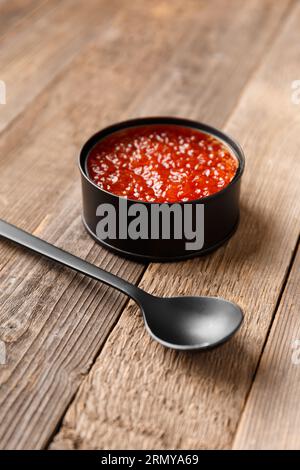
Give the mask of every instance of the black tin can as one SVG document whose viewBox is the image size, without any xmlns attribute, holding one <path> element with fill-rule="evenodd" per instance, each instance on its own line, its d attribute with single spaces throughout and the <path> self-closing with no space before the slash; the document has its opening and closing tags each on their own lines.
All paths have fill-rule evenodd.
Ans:
<svg viewBox="0 0 300 470">
<path fill-rule="evenodd" d="M 219 247 L 235 232 L 239 221 L 239 200 L 241 179 L 245 163 L 243 152 L 238 144 L 224 133 L 208 125 L 186 119 L 169 117 L 150 117 L 130 120 L 115 124 L 104 129 L 94 135 L 84 144 L 79 157 L 79 166 L 81 174 L 83 205 L 83 223 L 90 235 L 99 243 L 118 254 L 143 261 L 170 261 L 184 259 L 205 254 Z M 126 200 L 126 208 L 130 214 L 130 207 L 135 204 L 142 204 L 147 211 L 148 217 L 147 224 L 151 227 L 153 215 L 151 206 L 156 203 L 125 199 L 100 188 L 88 176 L 86 164 L 89 153 L 98 142 L 112 133 L 129 128 L 148 125 L 166 125 L 192 128 L 211 135 L 222 142 L 238 160 L 238 169 L 232 181 L 220 191 L 212 195 L 193 201 L 176 203 L 192 217 L 191 224 L 196 232 L 198 223 L 197 215 L 202 214 L 202 234 L 201 247 L 195 249 L 196 244 L 191 248 L 191 240 L 185 236 L 184 228 L 180 238 L 174 238 L 174 220 L 172 216 L 167 220 L 170 224 L 169 236 L 166 238 L 162 231 L 152 239 L 150 227 L 149 231 L 150 237 L 133 239 L 118 232 L 118 224 L 121 208 L 124 210 Z M 98 208 L 104 204 L 113 205 L 117 218 L 117 228 L 115 238 L 102 238 L 97 229 L 99 221 Z M 160 203 L 162 214 L 166 208 L 175 204 Z M 129 225 L 133 216 L 127 216 L 127 221 Z"/>
</svg>

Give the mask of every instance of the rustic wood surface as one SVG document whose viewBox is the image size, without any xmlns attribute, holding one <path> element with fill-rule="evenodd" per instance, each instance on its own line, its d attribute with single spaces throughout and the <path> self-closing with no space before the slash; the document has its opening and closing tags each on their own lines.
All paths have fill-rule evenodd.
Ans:
<svg viewBox="0 0 300 470">
<path fill-rule="evenodd" d="M 299 186 L 295 181 L 298 165 L 300 107 L 291 102 L 291 83 L 298 78 L 300 4 L 295 1 L 243 0 L 126 2 L 121 0 L 76 2 L 72 1 L 26 2 L 4 0 L 0 5 L 0 79 L 7 83 L 7 105 L 0 105 L 0 217 L 18 225 L 137 284 L 156 294 L 205 294 L 220 295 L 240 303 L 246 314 L 245 325 L 236 338 L 216 351 L 203 354 L 187 354 L 170 352 L 151 341 L 145 333 L 137 308 L 119 293 L 42 259 L 6 242 L 0 243 L 0 338 L 7 346 L 7 364 L 0 367 L 0 448 L 228 448 L 234 445 L 242 448 L 272 446 L 272 435 L 259 423 L 263 415 L 270 424 L 273 416 L 264 403 L 274 403 L 278 409 L 276 447 L 300 446 L 295 433 L 300 420 L 292 410 L 298 390 L 292 367 L 286 369 L 287 378 L 276 395 L 266 395 L 262 383 L 273 381 L 269 364 L 281 359 L 280 348 L 296 338 L 297 307 L 289 328 L 280 327 L 297 299 L 296 267 L 289 276 L 299 230 Z M 199 119 L 224 128 L 242 144 L 248 160 L 242 188 L 242 219 L 238 232 L 226 245 L 210 256 L 182 263 L 145 266 L 114 256 L 94 243 L 85 232 L 80 221 L 80 189 L 75 157 L 81 144 L 91 133 L 105 125 L 125 118 L 151 114 L 173 114 Z M 286 365 L 281 361 L 277 381 Z M 256 407 L 266 413 L 255 418 Z M 289 395 L 290 383 L 295 395 Z"/>
<path fill-rule="evenodd" d="M 297 256 L 292 268 L 269 338 L 263 354 L 256 379 L 253 384 L 237 433 L 234 444 L 234 449 L 300 449 L 300 440 L 299 425 L 300 421 L 299 398 L 300 370 L 300 318 L 299 314 L 300 292 L 300 251 L 298 250 Z"/>
</svg>

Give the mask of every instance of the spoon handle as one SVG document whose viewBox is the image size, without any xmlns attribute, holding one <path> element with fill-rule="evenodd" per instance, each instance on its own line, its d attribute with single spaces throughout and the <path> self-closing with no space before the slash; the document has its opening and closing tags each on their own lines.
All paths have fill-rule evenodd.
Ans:
<svg viewBox="0 0 300 470">
<path fill-rule="evenodd" d="M 1 236 L 40 254 L 45 256 L 50 259 L 60 263 L 72 269 L 113 287 L 126 294 L 137 301 L 146 293 L 134 285 L 117 276 L 110 273 L 92 264 L 46 242 L 0 219 L 0 236 Z"/>
</svg>

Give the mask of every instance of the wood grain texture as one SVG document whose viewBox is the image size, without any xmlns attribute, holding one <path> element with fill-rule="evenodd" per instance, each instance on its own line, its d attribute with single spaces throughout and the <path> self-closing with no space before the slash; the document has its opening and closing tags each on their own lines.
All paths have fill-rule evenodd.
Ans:
<svg viewBox="0 0 300 470">
<path fill-rule="evenodd" d="M 300 252 L 299 250 L 283 296 L 265 349 L 260 364 L 257 375 L 245 408 L 234 443 L 234 449 L 300 449 L 300 414 L 299 405 L 300 383 L 300 318 L 299 314 L 300 298 Z"/>
<path fill-rule="evenodd" d="M 13 1 L 5 3 L 2 9 L 7 11 L 0 21 L 0 65 L 1 75 L 0 79 L 5 81 L 7 90 L 7 104 L 1 108 L 0 117 L 0 131 L 4 130 L 41 92 L 78 54 L 84 45 L 91 41 L 99 30 L 109 30 L 109 20 L 113 18 L 112 13 L 117 14 L 119 3 L 113 0 L 110 2 L 95 0 L 84 2 L 77 0 L 53 0 L 46 2 L 35 2 L 37 8 L 31 7 L 31 13 L 26 15 L 26 2 L 29 10 L 30 2 L 26 0 L 21 8 L 22 1 Z M 7 22 L 6 18 L 21 16 L 22 10 L 24 18 L 16 24 L 12 20 Z M 3 20 L 3 28 L 1 24 Z"/>
<path fill-rule="evenodd" d="M 247 159 L 247 168 L 243 179 L 241 224 L 237 233 L 226 245 L 208 257 L 175 264 L 153 264 L 147 269 L 140 286 L 157 295 L 219 295 L 240 304 L 246 315 L 244 327 L 232 341 L 216 350 L 205 353 L 181 353 L 168 350 L 155 343 L 147 336 L 137 308 L 131 302 L 109 337 L 96 362 L 67 413 L 60 430 L 50 448 L 150 449 L 187 448 L 228 448 L 232 446 L 233 439 L 275 309 L 298 236 L 299 220 L 299 185 L 295 184 L 294 177 L 299 171 L 298 151 L 300 144 L 299 124 L 300 116 L 299 109 L 291 103 L 290 87 L 298 72 L 300 4 L 297 4 L 271 48 L 241 97 L 238 106 L 225 127 L 226 131 L 238 138 L 244 148 Z"/>
<path fill-rule="evenodd" d="M 36 0 L 16 0 L 12 1 L 8 0 L 2 0 L 0 3 L 0 40 L 8 32 L 13 28 L 15 28 L 21 23 L 25 20 L 33 15 L 39 8 L 43 8 L 45 3 L 50 3 L 46 0 L 42 1 Z"/>
<path fill-rule="evenodd" d="M 137 282 L 145 267 L 115 257 L 94 244 L 82 229 L 80 218 L 80 190 L 76 166 L 76 153 L 85 138 L 107 123 L 142 114 L 173 113 L 196 117 L 205 120 L 213 116 L 213 123 L 222 125 L 232 110 L 244 86 L 277 30 L 291 2 L 254 1 L 238 9 L 244 2 L 231 1 L 231 8 L 221 9 L 222 2 L 201 2 L 190 0 L 184 4 L 178 0 L 171 3 L 156 0 L 146 9 L 143 2 L 111 4 L 112 12 L 109 21 L 104 21 L 92 42 L 83 49 L 55 80 L 41 82 L 41 92 L 34 100 L 6 129 L 0 142 L 0 216 L 133 282 Z M 2 448 L 39 448 L 45 446 L 80 384 L 92 365 L 108 334 L 124 307 L 126 299 L 116 292 L 69 272 L 2 241 L 0 247 L 0 337 L 7 345 L 8 364 L 0 370 L 0 444 Z M 249 46 L 253 45 L 252 54 L 238 74 L 234 73 Z M 242 49 L 238 47 L 234 39 L 243 27 Z M 221 89 L 223 98 L 221 110 L 217 96 Z M 39 70 L 33 69 L 33 77 L 38 79 Z M 124 344 L 131 339 L 123 337 Z M 213 83 L 207 88 L 207 80 Z"/>
<path fill-rule="evenodd" d="M 5 131 L 0 142 L 0 188 L 1 211 L 0 216 L 68 250 L 134 282 L 138 281 L 145 267 L 115 257 L 94 244 L 82 229 L 80 218 L 80 189 L 76 166 L 76 152 L 86 137 L 107 123 L 146 112 L 152 114 L 169 112 L 176 103 L 183 113 L 194 113 L 195 97 L 200 108 L 202 98 L 199 92 L 205 87 L 208 76 L 219 70 L 219 81 L 214 77 L 214 84 L 203 96 L 203 111 L 198 116 L 215 115 L 218 123 L 223 123 L 234 106 L 240 92 L 275 31 L 290 2 L 278 4 L 254 2 L 240 13 L 221 12 L 217 3 L 197 2 L 172 2 L 172 8 L 165 2 L 156 1 L 146 10 L 142 2 L 135 2 L 119 10 L 101 28 L 93 41 L 64 70 Z M 127 300 L 116 292 L 69 272 L 2 241 L 0 248 L 0 326 L 0 337 L 7 345 L 8 364 L 0 371 L 1 388 L 0 395 L 0 440 L 2 448 L 39 448 L 45 446 L 74 394 L 88 371 Z M 227 94 L 221 111 L 214 96 L 223 85 L 224 78 L 233 76 L 235 64 L 244 54 L 232 41 L 239 30 L 241 19 L 245 21 L 245 47 L 253 43 L 259 23 L 266 25 L 260 32 L 261 39 L 242 72 L 234 77 L 230 85 L 236 93 Z M 199 44 L 210 52 L 199 57 Z M 224 37 L 222 26 L 225 20 L 230 26 Z M 157 87 L 170 76 L 170 86 Z M 207 96 L 212 96 L 211 105 L 206 104 Z M 232 60 L 225 60 L 225 54 L 232 56 Z M 251 12 L 253 20 L 247 20 Z"/>
</svg>

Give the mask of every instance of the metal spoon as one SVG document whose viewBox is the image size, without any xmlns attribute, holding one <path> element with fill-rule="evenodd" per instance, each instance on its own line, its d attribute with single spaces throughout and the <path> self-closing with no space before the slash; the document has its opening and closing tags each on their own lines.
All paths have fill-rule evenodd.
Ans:
<svg viewBox="0 0 300 470">
<path fill-rule="evenodd" d="M 0 235 L 79 272 L 115 288 L 131 297 L 139 306 L 142 312 L 147 331 L 155 340 L 167 347 L 180 350 L 207 349 L 218 345 L 229 339 L 239 328 L 243 319 L 243 313 L 239 306 L 231 302 L 215 297 L 184 297 L 162 298 L 151 295 L 134 285 L 124 280 L 38 238 L 0 219 Z"/>
</svg>

